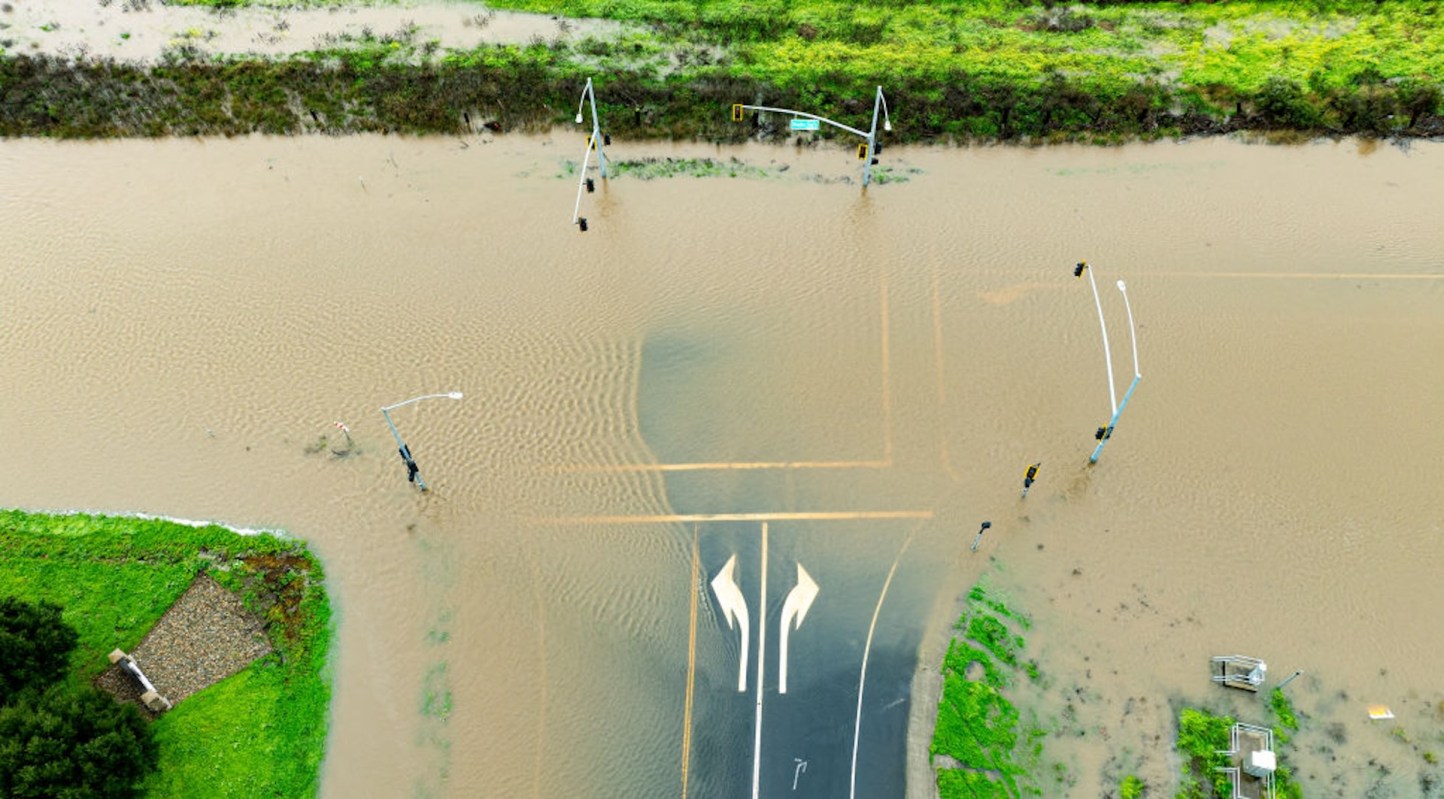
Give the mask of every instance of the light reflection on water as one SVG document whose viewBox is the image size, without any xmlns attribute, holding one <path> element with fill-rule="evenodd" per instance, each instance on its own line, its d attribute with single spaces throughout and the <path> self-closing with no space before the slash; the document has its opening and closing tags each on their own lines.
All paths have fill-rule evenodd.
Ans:
<svg viewBox="0 0 1444 799">
<path fill-rule="evenodd" d="M 341 612 L 332 734 L 326 796 L 658 796 L 678 789 L 688 667 L 691 525 L 613 519 L 738 512 L 930 510 L 923 524 L 778 524 L 769 556 L 819 571 L 819 616 L 793 642 L 802 660 L 854 636 L 834 597 L 872 596 L 904 538 L 914 535 L 904 589 L 887 600 L 892 644 L 924 643 L 922 692 L 960 595 L 992 559 L 1038 622 L 1029 644 L 1056 677 L 1039 711 L 1056 714 L 1074 686 L 1090 696 L 1087 736 L 1055 747 L 1087 796 L 1130 769 L 1165 781 L 1171 703 L 1207 698 L 1206 657 L 1236 651 L 1266 658 L 1280 677 L 1302 667 L 1295 700 L 1319 725 L 1344 724 L 1346 747 L 1300 733 L 1296 773 L 1347 773 L 1345 795 L 1364 795 L 1372 757 L 1391 771 L 1374 779 L 1402 796 L 1430 769 L 1418 750 L 1361 721 L 1363 702 L 1389 702 L 1413 741 L 1439 735 L 1434 679 L 1441 557 L 1444 288 L 1440 266 L 1444 150 L 1429 143 L 1357 156 L 1346 143 L 1278 149 L 1215 141 L 1092 149 L 888 150 L 888 157 L 923 170 L 910 181 L 868 190 L 801 179 L 614 181 L 592 196 L 588 234 L 566 226 L 573 185 L 560 165 L 575 149 L 541 138 L 453 141 L 363 137 L 67 144 L 22 140 L 0 144 L 5 230 L 0 286 L 4 505 L 142 511 L 288 529 L 311 540 L 325 560 Z M 1083 257 L 1096 265 L 1119 364 L 1127 359 L 1122 309 L 1108 287 L 1126 277 L 1138 322 L 1143 383 L 1097 468 L 1082 468 L 1108 407 L 1092 299 L 1069 267 Z M 737 645 L 701 591 L 694 722 L 727 718 Z M 377 408 L 423 392 L 464 390 L 463 402 L 419 402 L 394 417 L 434 492 L 422 498 L 409 486 Z M 845 152 L 742 147 L 742 159 L 793 162 L 787 175 L 839 177 L 852 165 Z M 708 577 L 732 551 L 757 559 L 753 531 L 699 524 Z M 716 794 L 749 768 L 750 739 L 740 754 L 698 759 L 692 795 Z M 339 419 L 350 425 L 364 454 L 344 459 L 304 452 Z M 1044 472 L 1025 505 L 1016 499 L 1024 465 L 1042 459 Z M 650 145 L 648 154 L 718 156 L 712 147 Z M 995 523 L 976 557 L 965 546 L 981 518 Z M 614 158 L 645 149 L 618 141 Z"/>
</svg>

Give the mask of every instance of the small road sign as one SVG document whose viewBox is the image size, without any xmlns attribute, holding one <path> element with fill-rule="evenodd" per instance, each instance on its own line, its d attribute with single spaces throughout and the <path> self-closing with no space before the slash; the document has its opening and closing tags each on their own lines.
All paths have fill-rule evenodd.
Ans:
<svg viewBox="0 0 1444 799">
<path fill-rule="evenodd" d="M 818 131 L 820 128 L 820 121 L 815 119 L 793 118 L 790 122 L 790 129 L 794 131 Z"/>
</svg>

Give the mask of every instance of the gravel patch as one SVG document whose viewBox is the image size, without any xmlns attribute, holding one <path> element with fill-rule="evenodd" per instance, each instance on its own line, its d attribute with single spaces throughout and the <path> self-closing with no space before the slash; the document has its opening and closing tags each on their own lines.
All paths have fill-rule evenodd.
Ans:
<svg viewBox="0 0 1444 799">
<path fill-rule="evenodd" d="M 243 669 L 252 662 L 273 650 L 263 622 L 245 608 L 242 600 L 207 576 L 201 575 L 129 654 L 134 656 L 141 670 L 161 694 L 173 704 Z M 96 686 L 124 702 L 133 702 L 144 712 L 152 716 L 138 701 L 142 690 L 138 681 L 117 665 L 112 665 L 95 680 Z"/>
</svg>

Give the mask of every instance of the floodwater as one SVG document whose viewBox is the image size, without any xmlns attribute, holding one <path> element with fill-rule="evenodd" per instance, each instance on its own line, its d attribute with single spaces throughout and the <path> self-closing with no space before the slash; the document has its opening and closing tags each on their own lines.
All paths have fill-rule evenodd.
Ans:
<svg viewBox="0 0 1444 799">
<path fill-rule="evenodd" d="M 285 529 L 310 540 L 324 559 L 339 617 L 332 732 L 322 792 L 327 797 L 775 796 L 899 795 L 902 757 L 923 774 L 938 660 L 959 596 L 983 573 L 1037 619 L 1028 646 L 1048 677 L 1032 711 L 1066 729 L 1047 755 L 1067 769 L 1046 796 L 1098 796 L 1129 770 L 1160 786 L 1177 770 L 1167 751 L 1176 704 L 1210 700 L 1263 724 L 1262 706 L 1208 685 L 1207 657 L 1232 652 L 1266 658 L 1273 678 L 1306 671 L 1289 689 L 1307 722 L 1289 762 L 1311 795 L 1414 796 L 1440 790 L 1423 753 L 1439 739 L 1444 486 L 1444 147 L 1372 148 L 1345 141 L 1279 148 L 1222 140 L 1094 148 L 888 149 L 912 179 L 858 190 L 844 150 L 614 143 L 609 157 L 715 157 L 791 167 L 769 179 L 619 177 L 582 200 L 590 232 L 569 226 L 581 136 L 465 139 L 332 138 L 0 143 L 0 505 L 56 510 L 137 511 Z M 1114 281 L 1127 280 L 1143 380 L 1096 467 L 1086 460 L 1111 409 L 1093 294 L 1071 268 L 1081 258 L 1094 265 L 1121 395 L 1132 373 L 1127 319 Z M 820 588 L 805 622 L 791 627 L 789 692 L 780 693 L 779 633 L 800 565 Z M 429 399 L 392 412 L 432 492 L 409 486 L 379 406 L 456 389 L 464 400 Z M 712 584 L 733 556 L 738 593 L 752 606 L 749 658 Z M 336 420 L 347 423 L 361 453 L 337 456 Z M 1397 725 L 1369 724 L 1365 703 L 1393 706 Z M 1040 483 L 1019 500 L 1023 467 L 1041 459 Z M 967 548 L 981 519 L 994 523 L 974 555 Z M 855 703 L 862 753 L 849 773 Z M 926 780 L 910 780 L 908 795 L 931 796 Z"/>
<path fill-rule="evenodd" d="M 477 3 L 452 0 L 402 0 L 367 6 L 309 6 L 271 7 L 255 5 L 221 9 L 191 5 L 172 5 L 150 0 L 100 0 L 91 4 L 61 0 L 11 0 L 0 7 L 0 50 L 9 54 L 41 54 L 73 57 L 103 57 L 124 61 L 155 62 L 182 45 L 204 55 L 248 54 L 278 56 L 342 46 L 349 40 L 388 37 L 421 45 L 431 41 L 446 49 L 469 49 L 483 44 L 572 41 L 586 37 L 611 38 L 629 29 L 612 20 L 566 18 L 491 9 Z"/>
</svg>

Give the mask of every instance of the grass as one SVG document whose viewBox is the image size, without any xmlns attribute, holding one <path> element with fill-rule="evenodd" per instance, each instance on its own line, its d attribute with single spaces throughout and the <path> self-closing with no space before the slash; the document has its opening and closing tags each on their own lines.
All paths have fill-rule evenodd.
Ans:
<svg viewBox="0 0 1444 799">
<path fill-rule="evenodd" d="M 1120 799 L 1141 799 L 1145 786 L 1141 779 L 1134 775 L 1129 775 L 1124 778 L 1120 784 L 1118 795 Z"/>
<path fill-rule="evenodd" d="M 1425 136 L 1444 133 L 1444 10 L 1431 0 L 1232 0 L 1226 3 L 1131 2 L 1072 5 L 1012 0 L 922 3 L 762 0 L 496 0 L 487 7 L 623 20 L 639 26 L 615 37 L 445 50 L 411 30 L 339 40 L 313 52 L 269 60 L 204 57 L 184 43 L 157 67 L 25 56 L 0 57 L 0 83 L 12 87 L 0 109 L 0 134 L 72 137 L 363 131 L 454 133 L 476 128 L 470 117 L 517 129 L 566 123 L 583 78 L 594 74 L 603 117 L 616 136 L 729 140 L 788 137 L 786 116 L 774 114 L 733 125 L 726 111 L 736 101 L 805 109 L 858 127 L 869 124 L 874 86 L 883 85 L 893 112 L 894 140 L 1100 141 L 1247 130 Z"/>
<path fill-rule="evenodd" d="M 301 542 L 268 535 L 242 536 L 217 526 L 196 528 L 170 522 L 84 515 L 57 516 L 0 510 L 0 595 L 16 595 L 31 600 L 47 599 L 63 606 L 65 620 L 76 627 L 81 639 L 72 657 L 70 679 L 87 684 L 109 665 L 106 655 L 113 648 L 132 649 L 198 573 L 207 573 L 237 592 L 266 620 L 275 651 L 239 673 L 185 700 L 153 723 L 160 750 L 160 765 L 143 786 L 147 799 L 290 797 L 314 797 L 324 748 L 330 688 L 326 665 L 331 624 L 321 567 Z"/>
<path fill-rule="evenodd" d="M 1216 716 L 1202 710 L 1184 707 L 1180 712 L 1177 750 L 1182 757 L 1180 789 L 1175 799 L 1207 799 L 1213 796 L 1230 796 L 1229 777 L 1215 769 L 1229 764 L 1227 756 L 1218 753 L 1229 749 L 1231 728 L 1236 721 L 1230 716 Z"/>
<path fill-rule="evenodd" d="M 1023 725 L 1017 707 L 1003 694 L 1006 688 L 1017 683 L 1013 676 L 1020 667 L 1016 655 L 1026 642 L 1009 627 L 1009 623 L 1026 629 L 1027 619 L 988 595 L 984 589 L 974 588 L 966 611 L 955 626 L 961 635 L 951 642 L 943 664 L 944 686 L 930 752 L 935 756 L 951 758 L 957 765 L 937 768 L 938 793 L 942 799 L 988 799 L 995 797 L 1042 796 L 1036 773 L 1041 760 L 1043 731 L 1034 725 Z M 982 670 L 979 679 L 969 680 L 968 673 L 974 664 Z"/>
</svg>

